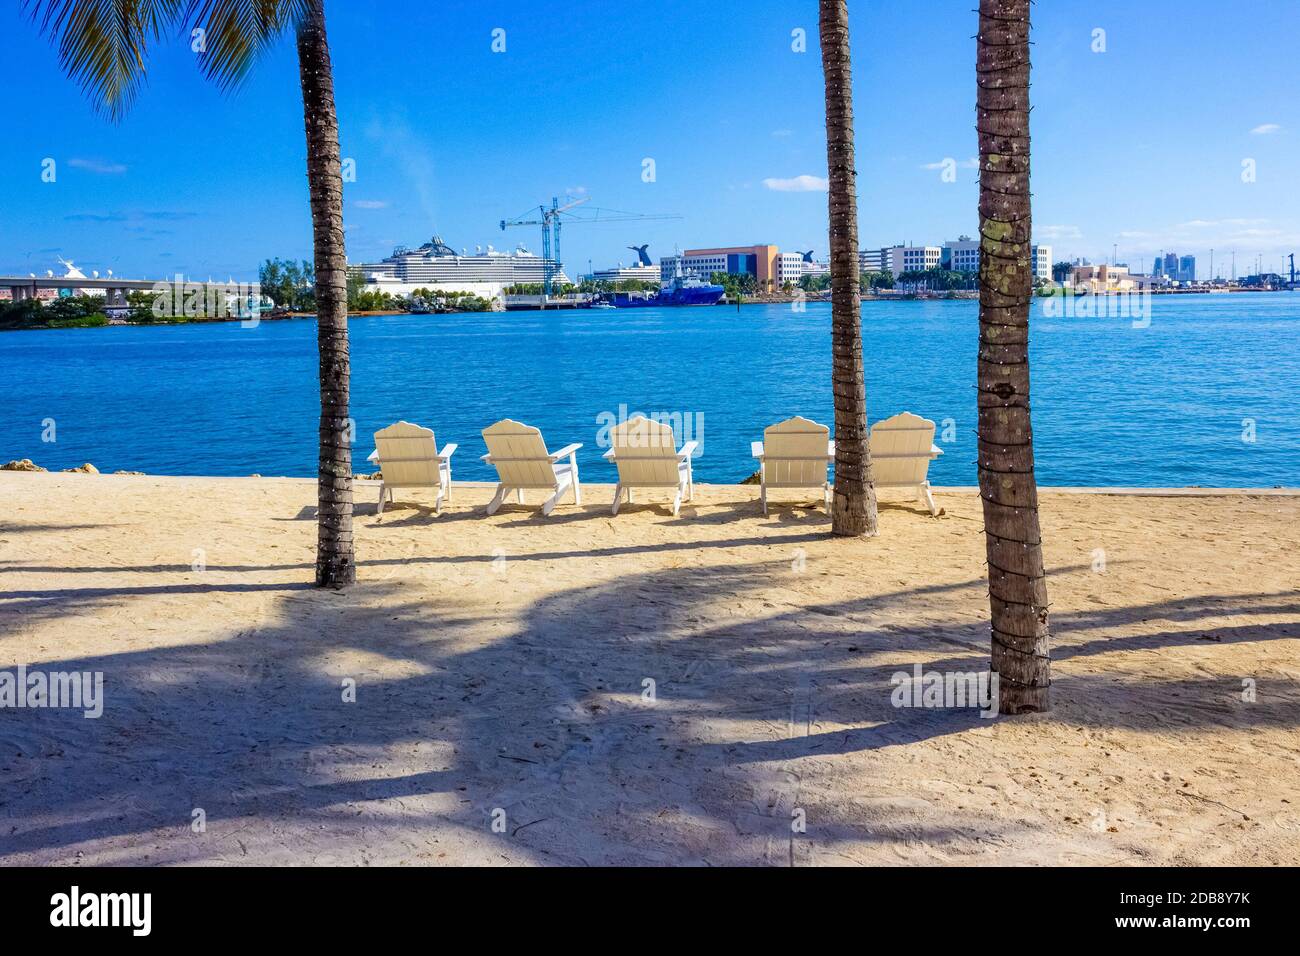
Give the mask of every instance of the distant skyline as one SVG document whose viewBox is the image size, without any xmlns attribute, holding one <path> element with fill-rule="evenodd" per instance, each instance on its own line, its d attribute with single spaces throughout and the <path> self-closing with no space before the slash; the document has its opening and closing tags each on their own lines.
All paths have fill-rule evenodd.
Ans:
<svg viewBox="0 0 1300 956">
<path fill-rule="evenodd" d="M 595 3 L 332 3 L 328 11 L 343 155 L 355 161 L 356 179 L 344 188 L 349 260 L 369 262 L 438 233 L 453 247 L 541 248 L 538 228 L 499 229 L 496 225 L 556 196 L 589 196 L 591 206 L 683 217 L 672 221 L 572 225 L 562 235 L 568 273 L 633 261 L 627 245 L 648 243 L 654 259 L 679 249 L 765 243 L 827 255 L 823 99 L 815 2 L 768 1 L 619 5 Z M 1223 0 L 1185 0 L 1176 10 L 1106 0 L 1035 5 L 1033 102 L 1035 238 L 1066 258 L 1149 264 L 1161 251 L 1196 256 L 1199 276 L 1228 272 L 1234 248 L 1238 273 L 1284 268 L 1284 254 L 1300 250 L 1300 104 L 1293 92 L 1294 1 L 1254 0 L 1248 12 Z M 6 44 L 0 75 L 13 114 L 0 148 L 0 273 L 44 273 L 62 254 L 82 267 L 128 276 L 250 279 L 267 256 L 311 257 L 301 108 L 293 44 L 282 40 L 240 90 L 223 95 L 199 75 L 186 37 L 157 47 L 141 97 L 118 127 L 98 115 L 31 22 L 10 6 L 0 13 Z M 928 5 L 851 5 L 862 247 L 941 242 L 976 232 L 973 36 L 977 24 L 969 0 L 936 0 Z M 497 29 L 504 30 L 505 53 L 491 49 Z M 54 182 L 41 179 L 47 158 L 54 161 Z"/>
</svg>

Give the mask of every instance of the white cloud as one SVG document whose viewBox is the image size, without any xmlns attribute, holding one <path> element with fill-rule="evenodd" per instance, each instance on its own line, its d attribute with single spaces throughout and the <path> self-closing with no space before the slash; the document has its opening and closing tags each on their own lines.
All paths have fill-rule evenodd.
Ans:
<svg viewBox="0 0 1300 956">
<path fill-rule="evenodd" d="M 380 209 L 388 207 L 389 202 L 381 200 L 355 200 L 352 205 L 362 209 Z"/>
<path fill-rule="evenodd" d="M 791 192 L 825 192 L 828 188 L 828 179 L 805 174 L 790 178 L 766 178 L 761 181 L 766 188 L 774 191 Z"/>
<path fill-rule="evenodd" d="M 1047 225 L 1045 226 L 1035 226 L 1034 231 L 1036 240 L 1070 241 L 1082 239 L 1082 233 L 1077 225 Z"/>
<path fill-rule="evenodd" d="M 777 129 L 772 131 L 771 136 L 778 138 L 787 138 L 793 135 L 793 131 L 789 129 Z"/>
<path fill-rule="evenodd" d="M 1210 248 L 1215 249 L 1216 271 L 1221 264 L 1226 268 L 1235 250 L 1239 266 L 1257 253 L 1274 256 L 1281 252 L 1300 246 L 1300 229 L 1294 221 L 1253 218 L 1225 218 L 1215 220 L 1195 219 L 1163 227 L 1121 231 L 1116 237 L 1119 241 L 1121 256 L 1136 264 L 1140 258 L 1149 259 L 1159 253 L 1193 254 L 1208 261 Z"/>
<path fill-rule="evenodd" d="M 1205 220 L 1201 219 L 1191 220 L 1177 225 L 1173 228 L 1177 230 L 1195 228 L 1202 228 L 1232 226 L 1242 227 L 1266 224 L 1270 220 L 1264 219 L 1229 218 L 1220 220 Z"/>
<path fill-rule="evenodd" d="M 96 160 L 79 158 L 72 158 L 67 161 L 69 166 L 82 169 L 95 173 L 105 175 L 117 175 L 124 174 L 127 170 L 127 166 L 119 163 L 109 163 Z"/>
<path fill-rule="evenodd" d="M 1278 132 L 1283 128 L 1279 124 L 1271 123 L 1266 123 L 1255 127 L 1250 131 L 1252 135 L 1266 135 Z"/>
</svg>

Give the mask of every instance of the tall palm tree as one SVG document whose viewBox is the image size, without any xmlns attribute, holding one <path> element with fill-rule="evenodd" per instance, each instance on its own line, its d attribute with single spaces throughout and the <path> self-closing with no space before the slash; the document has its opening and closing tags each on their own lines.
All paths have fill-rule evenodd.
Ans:
<svg viewBox="0 0 1300 956">
<path fill-rule="evenodd" d="M 877 507 L 868 440 L 860 314 L 861 310 L 850 51 L 846 0 L 819 0 L 819 30 L 825 88 L 829 189 L 830 267 L 832 298 L 832 332 L 835 458 L 834 508 L 832 514 L 832 533 L 847 536 L 875 535 L 877 528 Z"/>
<path fill-rule="evenodd" d="M 999 708 L 1006 715 L 1049 709 L 1048 602 L 1040 530 L 1031 428 L 1028 332 L 1032 293 L 1029 100 L 1031 0 L 980 0 L 977 45 L 977 122 L 980 162 L 979 209 L 981 238 L 978 385 L 978 475 L 985 523 L 992 633 L 992 667 L 999 677 Z"/>
<path fill-rule="evenodd" d="M 147 47 L 170 29 L 197 27 L 204 31 L 200 64 L 205 73 L 226 88 L 238 84 L 285 27 L 295 28 L 307 145 L 307 177 L 313 226 L 321 411 L 319 424 L 317 586 L 340 587 L 355 582 L 349 405 L 350 366 L 346 306 L 346 262 L 342 217 L 342 181 L 331 64 L 325 25 L 324 0 L 27 0 L 26 6 L 43 31 L 56 40 L 64 71 L 80 82 L 97 106 L 116 122 L 126 113 L 144 78 Z"/>
</svg>

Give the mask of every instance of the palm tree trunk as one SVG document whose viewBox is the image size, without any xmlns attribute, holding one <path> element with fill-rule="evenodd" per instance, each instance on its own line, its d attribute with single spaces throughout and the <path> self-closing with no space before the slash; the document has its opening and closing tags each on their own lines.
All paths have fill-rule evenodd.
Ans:
<svg viewBox="0 0 1300 956">
<path fill-rule="evenodd" d="M 1032 295 L 1029 104 L 1030 58 L 1030 0 L 980 0 L 977 51 L 977 123 L 980 159 L 979 209 L 981 234 L 978 387 L 978 469 L 985 524 L 992 631 L 992 668 L 999 676 L 999 710 L 1006 715 L 1049 710 L 1048 601 L 1042 550 L 1031 430 L 1028 331 Z"/>
<path fill-rule="evenodd" d="M 317 586 L 341 587 L 355 582 L 352 518 L 353 508 L 349 430 L 349 391 L 350 363 L 347 324 L 346 265 L 342 212 L 342 180 L 331 63 L 325 25 L 324 0 L 307 0 L 305 15 L 298 26 L 297 43 L 307 143 L 307 172 L 313 228 L 321 410 L 319 432 Z"/>
<path fill-rule="evenodd" d="M 875 535 L 877 527 L 877 505 L 872 475 L 867 428 L 860 312 L 858 241 L 850 51 L 846 0 L 820 0 L 819 27 L 825 88 L 829 189 L 830 266 L 832 297 L 832 329 L 835 459 L 833 534 L 848 536 Z"/>
</svg>

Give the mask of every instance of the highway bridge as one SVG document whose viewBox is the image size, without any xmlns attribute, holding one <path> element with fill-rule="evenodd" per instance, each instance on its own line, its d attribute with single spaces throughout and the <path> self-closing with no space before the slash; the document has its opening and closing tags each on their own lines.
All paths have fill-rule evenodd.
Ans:
<svg viewBox="0 0 1300 956">
<path fill-rule="evenodd" d="M 157 280 L 130 280 L 113 277 L 101 278 L 74 277 L 0 276 L 0 289 L 8 288 L 12 301 L 38 297 L 38 289 L 74 290 L 101 289 L 105 291 L 106 305 L 126 307 L 128 291 L 152 291 L 160 284 Z M 164 284 L 170 285 L 170 280 L 159 280 Z"/>
</svg>

